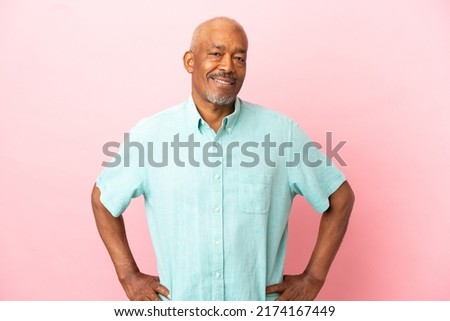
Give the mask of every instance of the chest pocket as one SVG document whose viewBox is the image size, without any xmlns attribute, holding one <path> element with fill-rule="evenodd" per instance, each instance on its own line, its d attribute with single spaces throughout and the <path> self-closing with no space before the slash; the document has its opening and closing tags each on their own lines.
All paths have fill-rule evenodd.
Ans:
<svg viewBox="0 0 450 321">
<path fill-rule="evenodd" d="M 239 182 L 239 206 L 241 211 L 245 213 L 256 214 L 266 214 L 270 207 L 271 199 L 272 175 L 258 175 L 254 173 L 250 174 L 244 174 L 240 173 Z"/>
</svg>

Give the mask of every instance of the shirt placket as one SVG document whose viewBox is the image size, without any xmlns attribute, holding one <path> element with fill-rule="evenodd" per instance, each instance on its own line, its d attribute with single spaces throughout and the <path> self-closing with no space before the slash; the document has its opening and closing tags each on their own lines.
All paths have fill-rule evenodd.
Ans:
<svg viewBox="0 0 450 321">
<path fill-rule="evenodd" d="M 224 255 L 223 220 L 223 191 L 224 193 L 223 180 L 224 156 L 223 149 L 221 157 L 215 157 L 213 161 L 219 161 L 219 166 L 211 166 L 209 171 L 211 182 L 210 196 L 211 204 L 210 212 L 211 218 L 211 237 L 210 241 L 211 255 L 211 268 L 210 273 L 212 294 L 211 292 L 211 300 L 218 301 L 225 301 L 224 270 Z M 206 138 L 206 142 L 213 142 L 213 147 L 209 149 L 211 153 L 218 155 L 218 150 L 221 146 L 221 138 L 223 130 L 222 127 L 217 134 L 205 123 L 202 120 L 201 127 L 201 132 L 204 138 Z"/>
<path fill-rule="evenodd" d="M 212 248 L 213 246 L 212 255 L 212 269 L 211 273 L 212 281 L 212 300 L 224 300 L 224 259 L 223 236 L 223 157 L 219 159 L 221 165 L 211 168 L 212 182 L 211 196 L 212 204 L 211 212 L 212 218 Z M 217 151 L 217 147 L 220 143 L 217 136 L 214 137 L 214 150 Z"/>
</svg>

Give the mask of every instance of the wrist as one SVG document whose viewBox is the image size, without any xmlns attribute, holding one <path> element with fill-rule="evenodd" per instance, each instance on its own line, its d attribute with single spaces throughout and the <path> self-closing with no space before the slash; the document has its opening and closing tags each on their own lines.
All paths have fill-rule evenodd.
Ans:
<svg viewBox="0 0 450 321">
<path fill-rule="evenodd" d="M 317 283 L 323 284 L 325 282 L 327 274 L 323 272 L 310 270 L 311 269 L 306 269 L 303 273 L 304 276 L 312 281 L 312 282 Z"/>
<path fill-rule="evenodd" d="M 133 275 L 134 275 L 141 272 L 140 271 L 136 264 L 122 264 L 114 266 L 116 267 L 116 271 L 118 278 L 121 283 L 125 281 Z"/>
</svg>

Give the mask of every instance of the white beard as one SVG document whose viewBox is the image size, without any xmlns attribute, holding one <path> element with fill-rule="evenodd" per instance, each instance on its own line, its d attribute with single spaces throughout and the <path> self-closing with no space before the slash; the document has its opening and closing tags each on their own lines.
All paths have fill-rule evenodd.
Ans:
<svg viewBox="0 0 450 321">
<path fill-rule="evenodd" d="M 208 92 L 206 93 L 208 101 L 212 103 L 213 104 L 222 106 L 223 105 L 228 105 L 232 103 L 233 103 L 236 98 L 237 97 L 214 95 Z"/>
</svg>

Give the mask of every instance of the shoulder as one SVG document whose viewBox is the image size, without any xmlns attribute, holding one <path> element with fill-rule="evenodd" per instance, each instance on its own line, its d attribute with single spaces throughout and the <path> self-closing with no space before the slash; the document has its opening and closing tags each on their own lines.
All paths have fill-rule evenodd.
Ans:
<svg viewBox="0 0 450 321">
<path fill-rule="evenodd" d="M 166 122 L 172 123 L 178 118 L 182 118 L 184 117 L 183 113 L 185 109 L 185 103 L 183 103 L 167 108 L 151 116 L 141 119 L 134 127 L 134 129 L 142 129 L 159 124 L 165 125 Z"/>
<path fill-rule="evenodd" d="M 185 114 L 186 106 L 185 102 L 182 103 L 169 107 L 151 116 L 143 118 L 139 121 L 130 129 L 130 133 L 134 134 L 134 136 L 140 137 L 138 136 L 147 137 L 151 134 L 153 135 L 155 134 L 160 135 L 172 128 L 178 128 L 181 122 L 185 120 L 186 112 Z"/>
<path fill-rule="evenodd" d="M 279 123 L 280 125 L 289 126 L 295 124 L 295 121 L 288 116 L 280 112 L 270 108 L 265 107 L 261 105 L 245 101 L 241 99 L 241 111 L 244 116 L 250 117 L 253 119 L 257 119 L 270 122 L 271 123 Z"/>
<path fill-rule="evenodd" d="M 244 123 L 248 125 L 252 126 L 252 130 L 256 130 L 260 129 L 263 131 L 267 131 L 271 133 L 271 135 L 275 137 L 278 132 L 284 139 L 304 141 L 309 141 L 310 139 L 308 135 L 296 121 L 290 117 L 280 112 L 273 109 L 249 102 L 241 100 L 241 110 L 245 120 Z"/>
</svg>

